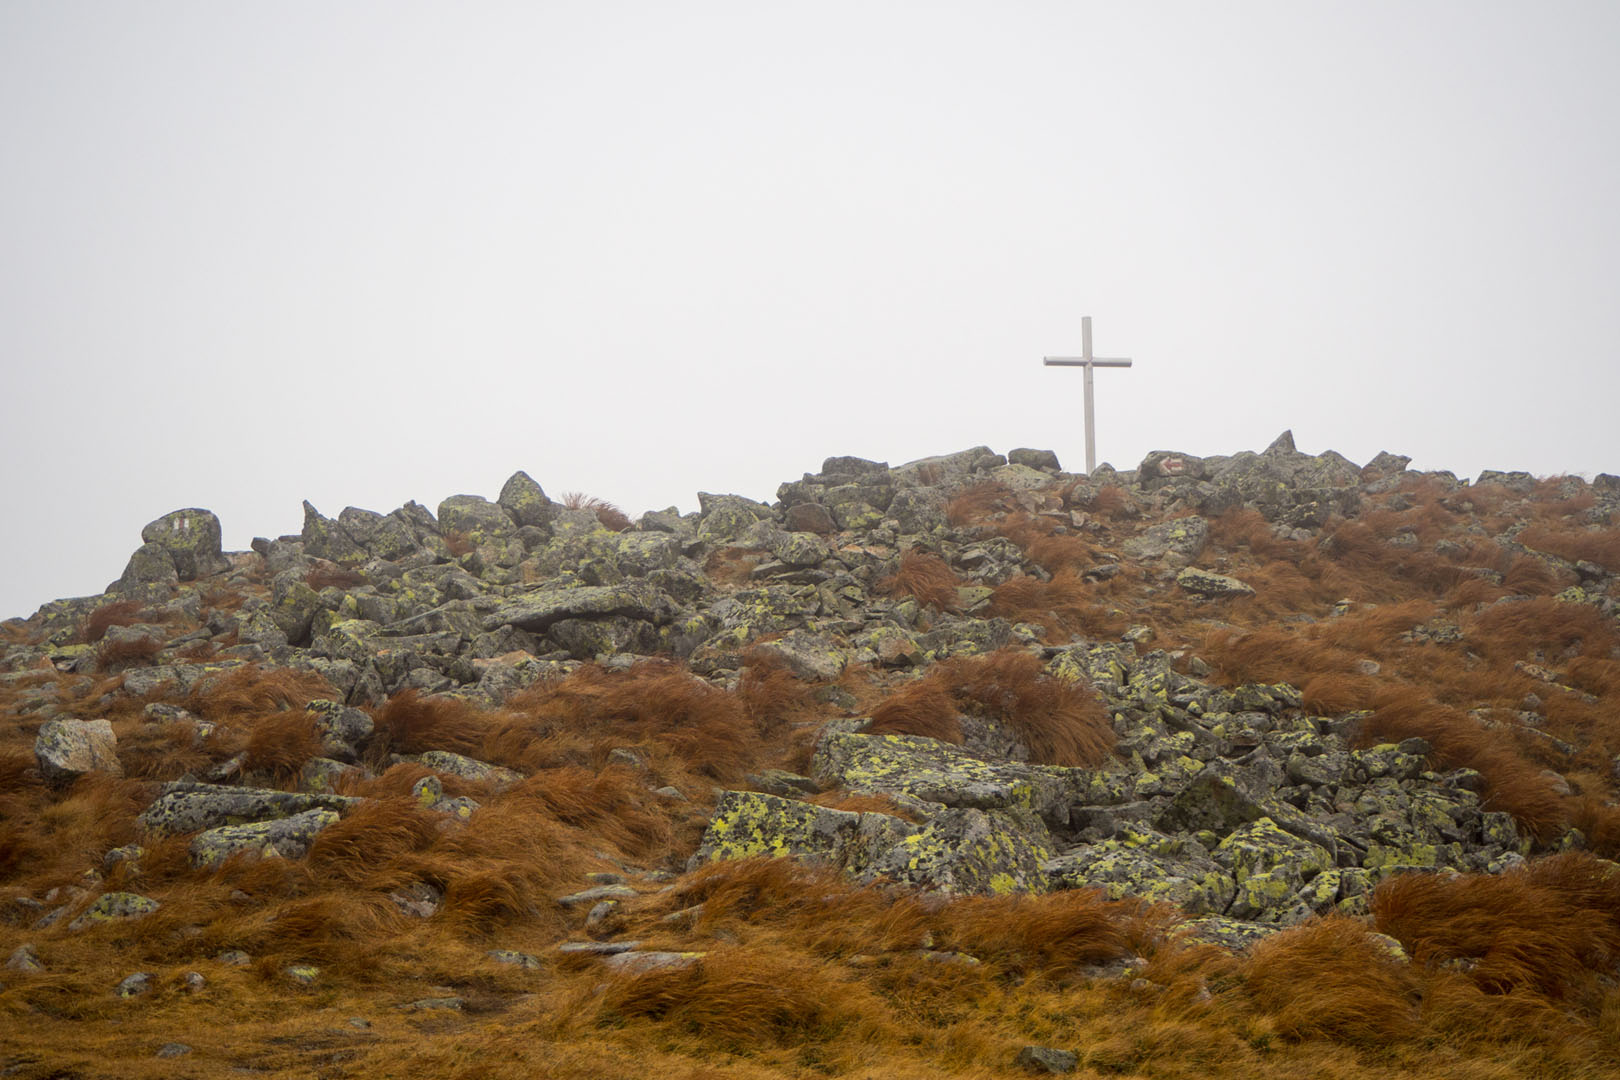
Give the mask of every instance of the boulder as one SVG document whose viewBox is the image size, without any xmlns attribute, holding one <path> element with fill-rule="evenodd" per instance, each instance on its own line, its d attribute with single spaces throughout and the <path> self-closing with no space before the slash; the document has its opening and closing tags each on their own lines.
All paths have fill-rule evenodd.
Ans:
<svg viewBox="0 0 1620 1080">
<path fill-rule="evenodd" d="M 923 826 L 858 870 L 862 880 L 887 880 L 924 889 L 956 894 L 996 895 L 1017 892 L 1041 893 L 1047 890 L 1047 878 L 1042 866 L 1055 856 L 1051 839 L 1042 821 L 1028 810 L 986 811 L 965 806 L 940 811 Z"/>
<path fill-rule="evenodd" d="M 349 534 L 338 521 L 325 517 L 306 499 L 303 503 L 304 519 L 301 535 L 304 553 L 309 556 L 323 559 L 346 566 L 356 566 L 366 561 L 370 556 Z"/>
<path fill-rule="evenodd" d="M 596 619 L 619 616 L 655 623 L 666 623 L 672 619 L 677 609 L 672 599 L 650 583 L 639 581 L 627 581 L 616 585 L 575 587 L 571 588 L 544 587 L 522 594 L 499 607 L 482 621 L 486 630 L 495 630 L 507 624 L 535 633 L 544 633 L 557 623 L 567 619 Z"/>
<path fill-rule="evenodd" d="M 497 498 L 497 503 L 517 525 L 547 528 L 557 512 L 557 506 L 546 495 L 541 486 L 524 471 L 517 471 L 505 482 Z"/>
<path fill-rule="evenodd" d="M 233 855 L 245 853 L 266 857 L 301 858 L 319 833 L 339 820 L 339 814 L 332 809 L 315 808 L 283 818 L 237 825 L 227 825 L 207 830 L 194 837 L 189 847 L 192 864 L 198 867 L 215 866 Z"/>
<path fill-rule="evenodd" d="M 139 918 L 156 910 L 161 906 L 159 902 L 135 893 L 116 891 L 103 894 L 69 924 L 68 929 L 76 931 L 113 921 L 124 921 Z"/>
<path fill-rule="evenodd" d="M 343 812 L 362 801 L 356 798 L 322 793 L 297 793 L 268 789 L 234 788 L 184 782 L 167 784 L 165 791 L 136 819 L 146 831 L 159 835 L 172 835 L 250 822 L 256 822 L 288 817 L 315 809 L 327 809 Z"/>
<path fill-rule="evenodd" d="M 161 544 L 153 542 L 144 544 L 131 555 L 120 578 L 109 587 L 109 592 L 115 592 L 121 595 L 143 594 L 149 586 L 165 589 L 178 583 L 179 577 L 171 552 Z"/>
<path fill-rule="evenodd" d="M 64 786 L 91 772 L 104 772 L 116 776 L 124 775 L 117 753 L 117 740 L 109 721 L 105 719 L 87 721 L 75 719 L 47 720 L 40 728 L 36 737 L 34 751 L 41 775 L 50 784 Z"/>
<path fill-rule="evenodd" d="M 1175 582 L 1186 591 L 1207 599 L 1222 599 L 1255 595 L 1255 589 L 1237 578 L 1189 566 L 1179 570 Z"/>
<path fill-rule="evenodd" d="M 1026 764 L 986 762 L 955 746 L 921 736 L 830 732 L 821 739 L 812 759 L 811 775 L 824 786 L 899 796 L 925 804 L 986 810 L 1025 809 L 1059 823 L 1066 821 L 1068 806 L 1075 794 L 1074 770 Z"/>
<path fill-rule="evenodd" d="M 1159 560 L 1172 569 L 1187 566 L 1201 554 L 1207 544 L 1209 532 L 1208 524 L 1202 517 L 1190 516 L 1175 519 L 1150 527 L 1137 536 L 1128 539 L 1121 545 L 1128 556 L 1137 560 Z"/>
<path fill-rule="evenodd" d="M 180 581 L 190 581 L 228 570 L 231 564 L 222 551 L 220 522 L 212 512 L 195 507 L 171 512 L 147 524 L 140 533 L 144 543 L 157 545 L 169 554 Z"/>
</svg>

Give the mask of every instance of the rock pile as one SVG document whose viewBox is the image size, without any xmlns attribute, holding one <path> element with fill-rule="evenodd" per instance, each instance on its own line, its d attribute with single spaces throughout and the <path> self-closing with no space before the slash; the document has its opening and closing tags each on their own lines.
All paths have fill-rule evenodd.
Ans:
<svg viewBox="0 0 1620 1080">
<path fill-rule="evenodd" d="M 1286 433 L 1264 451 L 1217 458 L 1155 451 L 1133 471 L 1063 474 L 1050 451 L 972 449 L 897 466 L 843 456 L 779 488 L 775 503 L 702 493 L 698 512 L 655 511 L 617 532 L 596 511 L 559 506 L 524 472 L 513 474 L 494 501 L 466 494 L 385 514 L 349 507 L 331 519 L 306 502 L 301 533 L 253 542 L 251 552 L 223 553 L 218 520 L 205 510 L 179 510 L 147 525 L 123 575 L 102 595 L 47 603 L 28 623 L 33 643 L 5 647 L 0 678 L 16 679 L 41 666 L 88 674 L 106 665 L 106 647 L 83 639 L 86 619 L 122 600 L 141 614 L 103 640 L 149 642 L 144 660 L 123 668 L 123 692 L 184 691 L 246 664 L 316 671 L 342 698 L 314 704 L 324 755 L 305 769 L 299 793 L 243 787 L 235 773 L 168 785 L 141 817 L 150 834 L 191 833 L 191 859 L 203 867 L 245 850 L 293 860 L 357 801 L 330 793 L 372 731 L 366 708 L 408 689 L 498 705 L 517 690 L 591 662 L 623 667 L 641 657 L 675 657 L 721 685 L 735 680 L 751 647 L 773 653 L 802 680 L 832 681 L 852 663 L 895 672 L 1010 647 L 1039 653 L 1047 677 L 1095 689 L 1119 737 L 1118 759 L 1098 770 L 1030 763 L 1031 752 L 1009 731 L 958 746 L 919 736 L 870 733 L 865 716 L 830 725 L 821 733 L 808 778 L 776 773 L 749 790 L 723 791 L 692 863 L 763 854 L 833 862 L 861 879 L 968 893 L 1091 887 L 1172 901 L 1206 920 L 1210 935 L 1235 942 L 1327 910 L 1358 912 L 1382 877 L 1411 870 L 1499 871 L 1523 858 L 1531 844 L 1509 815 L 1481 806 L 1479 773 L 1432 770 L 1426 742 L 1360 746 L 1355 715 L 1312 715 L 1293 685 L 1214 686 L 1181 672 L 1140 627 L 1121 640 L 1046 644 L 1041 628 L 988 614 L 990 589 L 1019 577 L 1043 582 L 1052 576 L 1013 541 L 949 519 L 952 497 L 990 482 L 1009 507 L 1079 535 L 1106 488 L 1142 526 L 1084 579 L 1105 581 L 1128 563 L 1202 604 L 1253 594 L 1238 578 L 1194 566 L 1210 541 L 1209 518 L 1238 506 L 1256 509 L 1280 537 L 1314 542 L 1324 524 L 1409 479 L 1406 459 L 1384 453 L 1363 468 L 1334 453 L 1303 455 Z M 66 715 L 47 694 L 24 705 L 41 724 L 36 750 L 41 773 L 54 783 L 121 767 L 110 727 Z M 934 612 L 882 588 L 908 550 L 939 557 L 963 583 L 949 611 Z M 1610 571 L 1517 546 L 1576 585 L 1563 598 L 1614 618 L 1620 587 Z M 888 797 L 897 813 L 841 811 L 811 804 L 810 793 L 833 788 Z M 445 749 L 418 759 L 447 776 L 518 778 Z M 1601 476 L 1584 488 L 1594 523 L 1620 512 L 1620 478 Z M 460 820 L 476 820 L 478 804 L 423 782 L 418 799 Z M 204 588 L 241 596 L 239 607 L 204 605 Z M 1423 475 L 1448 492 L 1468 487 L 1446 472 Z M 173 719 L 174 706 L 152 705 L 153 723 Z M 1480 478 L 1513 490 L 1520 473 Z M 199 628 L 170 636 L 176 620 Z"/>
</svg>

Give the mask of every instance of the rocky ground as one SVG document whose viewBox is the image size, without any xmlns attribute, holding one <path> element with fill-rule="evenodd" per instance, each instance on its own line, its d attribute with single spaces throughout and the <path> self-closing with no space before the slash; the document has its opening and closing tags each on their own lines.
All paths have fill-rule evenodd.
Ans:
<svg viewBox="0 0 1620 1080">
<path fill-rule="evenodd" d="M 7 624 L 0 674 L 7 730 L 0 799 L 0 910 L 10 958 L 0 994 L 9 1016 L 51 1023 L 7 1038 L 8 1075 L 101 1075 L 108 1062 L 81 1055 L 62 1073 L 64 1033 L 125 1023 L 110 1001 L 192 1008 L 242 1008 L 266 987 L 395 1000 L 411 1017 L 567 1004 L 589 1031 L 547 1027 L 547 1046 L 594 1046 L 608 1021 L 673 1025 L 696 1043 L 659 1047 L 681 1066 L 848 1073 L 872 1062 L 803 1060 L 810 1032 L 851 1026 L 800 1003 L 764 1021 L 778 1057 L 719 1062 L 730 1021 L 693 1018 L 668 1002 L 721 984 L 753 936 L 757 964 L 806 948 L 904 1019 L 874 966 L 972 967 L 1004 996 L 1033 978 L 1049 993 L 1192 995 L 1154 1019 L 1204 1016 L 1237 964 L 1247 1022 L 1363 1055 L 1392 1030 L 1276 1022 L 1265 963 L 1319 953 L 1389 972 L 1405 1038 L 1435 1037 L 1432 978 L 1464 980 L 1496 1005 L 1534 989 L 1580 1033 L 1552 1054 L 1572 1076 L 1616 1044 L 1620 947 L 1620 721 L 1620 480 L 1413 472 L 1394 454 L 1360 467 L 1335 454 L 1303 455 L 1286 433 L 1263 452 L 1211 458 L 1155 452 L 1132 471 L 1067 475 L 1048 451 L 974 449 L 897 466 L 842 456 L 779 488 L 775 503 L 701 493 L 698 513 L 650 512 L 633 522 L 593 499 L 557 503 L 521 471 L 497 495 L 325 517 L 306 502 L 302 531 L 227 554 L 208 510 L 181 509 L 147 525 L 122 577 L 100 595 L 59 601 Z M 960 1016 L 904 1059 L 924 1075 L 1020 1069 L 1201 1075 L 1193 1058 L 1052 1042 L 1083 1036 L 1080 998 L 1064 1023 L 1008 1020 L 1000 997 L 974 1050 L 949 1050 Z M 1459 944 L 1412 914 L 1461 904 L 1496 881 L 1569 916 L 1556 943 L 1496 937 Z M 868 936 L 834 945 L 729 893 L 752 876 L 754 892 L 821 890 Z M 987 910 L 1003 921 L 1057 919 L 1014 950 L 983 929 Z M 215 1045 L 197 1057 L 183 1031 L 143 1056 L 242 1064 Z M 327 1075 L 381 1060 L 352 1026 Z M 409 974 L 434 947 L 464 974 L 434 982 Z M 1265 1033 L 1233 1042 L 1235 1062 L 1272 1052 Z M 609 1038 L 590 1066 L 613 1071 L 625 1050 Z M 1484 1049 L 1464 1058 L 1487 1070 L 1509 1059 Z"/>
</svg>

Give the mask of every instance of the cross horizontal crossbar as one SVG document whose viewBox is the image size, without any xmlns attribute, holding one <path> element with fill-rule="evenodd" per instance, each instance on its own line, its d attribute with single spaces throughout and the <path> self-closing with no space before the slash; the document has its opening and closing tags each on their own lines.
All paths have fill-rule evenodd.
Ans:
<svg viewBox="0 0 1620 1080">
<path fill-rule="evenodd" d="M 1056 357 L 1048 357 L 1043 359 L 1043 363 L 1047 366 L 1082 366 L 1109 367 L 1131 367 L 1133 362 L 1129 359 L 1109 358 L 1093 358 L 1089 360 L 1082 358 Z"/>
</svg>

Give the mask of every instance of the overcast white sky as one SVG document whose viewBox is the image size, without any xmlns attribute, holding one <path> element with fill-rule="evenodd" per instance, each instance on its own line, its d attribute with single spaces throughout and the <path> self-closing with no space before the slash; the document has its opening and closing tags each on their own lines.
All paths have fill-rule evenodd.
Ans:
<svg viewBox="0 0 1620 1080">
<path fill-rule="evenodd" d="M 1081 315 L 1093 315 L 1097 354 L 1134 357 L 1132 370 L 1098 372 L 1098 457 L 1126 468 L 1157 447 L 1206 454 L 1261 448 L 1286 427 L 1305 451 L 1406 452 L 1421 469 L 1620 472 L 1615 345 L 1620 335 L 1620 3 L 1603 2 L 941 2 L 216 3 L 6 0 L 0 7 L 0 414 L 9 454 L 0 476 L 0 616 L 27 614 L 49 598 L 96 593 L 120 573 L 144 523 L 176 507 L 205 506 L 222 517 L 227 549 L 300 528 L 304 497 L 326 513 L 496 492 L 512 470 L 526 469 L 553 495 L 578 489 L 640 511 L 695 504 L 698 489 L 773 499 L 776 486 L 844 452 L 898 462 L 973 446 L 1054 448 L 1069 469 L 1084 469 L 1080 372 L 1041 367 L 1042 355 L 1079 351 Z"/>
</svg>

